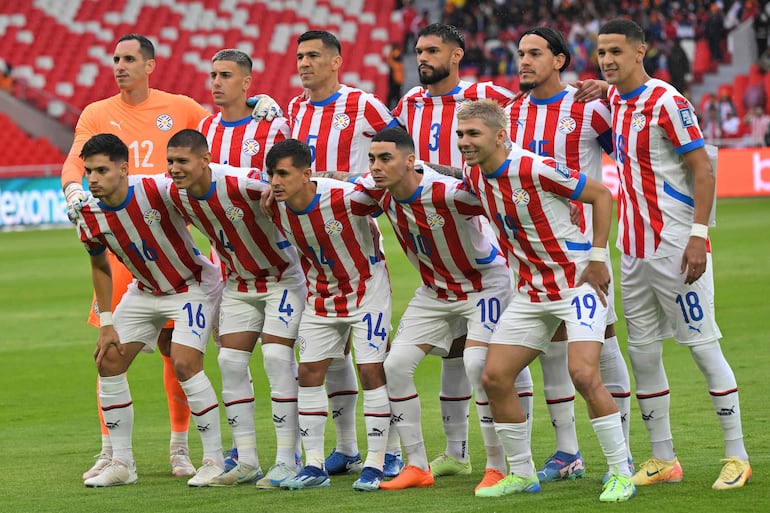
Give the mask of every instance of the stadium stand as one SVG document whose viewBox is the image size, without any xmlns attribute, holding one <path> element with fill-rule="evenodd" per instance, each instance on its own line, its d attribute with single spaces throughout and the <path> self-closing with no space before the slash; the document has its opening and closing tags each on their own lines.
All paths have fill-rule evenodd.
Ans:
<svg viewBox="0 0 770 513">
<path fill-rule="evenodd" d="M 211 104 L 208 83 L 210 56 L 223 47 L 238 47 L 254 57 L 255 77 L 254 92 L 267 91 L 285 107 L 290 98 L 301 91 L 291 53 L 297 36 L 308 29 L 324 29 L 337 33 L 343 45 L 344 71 L 341 80 L 382 96 L 387 94 L 387 66 L 384 61 L 384 49 L 399 28 L 390 21 L 395 3 L 391 0 L 289 0 L 278 2 L 267 0 L 117 0 L 109 2 L 94 0 L 34 0 L 22 2 L 0 2 L 0 54 L 13 63 L 15 77 L 32 87 L 44 90 L 53 97 L 79 108 L 116 92 L 111 70 L 112 52 L 116 38 L 128 33 L 139 33 L 150 36 L 156 44 L 157 58 L 161 64 L 151 83 L 154 87 L 191 96 L 204 105 Z M 40 97 L 36 106 L 54 116 L 63 109 L 49 110 L 50 99 Z"/>
</svg>

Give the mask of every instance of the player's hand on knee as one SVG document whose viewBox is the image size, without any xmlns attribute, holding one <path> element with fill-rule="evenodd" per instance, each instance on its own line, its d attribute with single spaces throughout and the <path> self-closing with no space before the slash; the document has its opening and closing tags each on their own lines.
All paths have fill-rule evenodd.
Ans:
<svg viewBox="0 0 770 513">
<path fill-rule="evenodd" d="M 113 325 L 101 326 L 97 341 L 97 345 L 94 353 L 94 357 L 97 368 L 99 368 L 110 350 L 116 350 L 121 355 L 125 355 L 125 350 Z"/>
<path fill-rule="evenodd" d="M 283 117 L 283 111 L 275 100 L 267 94 L 261 94 L 247 99 L 247 105 L 253 107 L 252 116 L 256 121 L 267 121 L 269 122 L 278 117 Z"/>
<path fill-rule="evenodd" d="M 66 210 L 69 220 L 74 224 L 76 224 L 80 218 L 80 211 L 88 200 L 88 194 L 85 192 L 80 184 L 73 182 L 67 185 L 64 190 L 64 194 L 66 202 Z"/>
</svg>

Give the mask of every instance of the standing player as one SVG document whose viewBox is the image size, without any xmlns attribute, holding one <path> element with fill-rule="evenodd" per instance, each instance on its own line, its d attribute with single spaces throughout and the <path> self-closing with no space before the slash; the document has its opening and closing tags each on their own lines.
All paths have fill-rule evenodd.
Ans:
<svg viewBox="0 0 770 513">
<path fill-rule="evenodd" d="M 168 151 L 170 199 L 186 220 L 206 235 L 226 269 L 227 278 L 221 304 L 218 330 L 221 344 L 218 359 L 222 377 L 222 395 L 226 413 L 239 454 L 235 467 L 212 481 L 213 486 L 257 482 L 258 488 L 273 488 L 296 474 L 295 451 L 297 435 L 297 388 L 293 347 L 306 292 L 304 276 L 299 266 L 296 251 L 278 231 L 271 219 L 266 218 L 259 208 L 259 199 L 269 186 L 257 180 L 232 175 L 235 170 L 229 166 L 211 165 L 206 139 L 198 131 L 186 129 L 177 133 L 169 140 Z M 277 442 L 276 462 L 263 478 L 256 447 L 254 392 L 248 366 L 257 341 L 261 336 L 264 369 L 268 377 Z"/>
<path fill-rule="evenodd" d="M 417 158 L 434 165 L 451 166 L 461 170 L 463 163 L 462 155 L 458 148 L 455 133 L 457 112 L 465 102 L 486 98 L 492 99 L 504 106 L 514 97 L 510 91 L 487 82 L 476 83 L 460 80 L 459 65 L 464 55 L 465 39 L 461 32 L 451 25 L 432 24 L 420 30 L 415 48 L 420 81 L 423 87 L 415 87 L 406 93 L 394 110 L 394 114 L 414 139 Z M 450 353 L 442 361 L 440 401 L 443 425 L 447 440 L 445 451 L 429 463 L 434 476 L 471 473 L 471 464 L 468 452 L 468 416 L 472 389 L 481 389 L 480 382 L 472 385 L 466 375 L 466 366 L 477 366 L 479 362 L 465 362 L 463 356 L 464 337 L 460 337 L 455 342 Z M 521 375 L 518 390 L 524 400 L 531 406 L 532 385 L 527 371 Z M 478 353 L 468 355 L 474 360 Z M 482 225 L 487 225 L 485 218 Z"/>
<path fill-rule="evenodd" d="M 526 416 L 516 393 L 510 393 L 518 373 L 547 348 L 559 324 L 564 322 L 567 336 L 569 374 L 586 402 L 591 423 L 607 460 L 611 472 L 600 497 L 600 501 L 626 501 L 636 494 L 627 460 L 620 416 L 611 395 L 602 383 L 599 368 L 599 356 L 604 337 L 607 304 L 605 297 L 611 282 L 605 259 L 612 205 L 612 195 L 602 184 L 556 162 L 514 146 L 508 150 L 508 120 L 502 109 L 492 101 L 483 100 L 465 106 L 458 114 L 458 144 L 466 161 L 465 176 L 470 188 L 479 198 L 511 265 L 517 265 L 518 287 L 490 342 L 483 378 L 498 435 L 503 445 L 510 467 L 510 474 L 495 485 L 478 489 L 476 496 L 495 497 L 523 492 L 536 492 L 541 489 L 533 464 Z M 594 209 L 592 243 L 571 223 L 568 199 L 590 203 Z"/>
<path fill-rule="evenodd" d="M 368 152 L 371 136 L 385 128 L 397 125 L 388 108 L 370 93 L 339 83 L 339 71 L 342 65 L 341 46 L 337 38 L 329 32 L 312 30 L 304 33 L 297 40 L 297 68 L 305 93 L 291 100 L 288 111 L 292 137 L 306 143 L 312 150 L 311 168 L 315 171 L 364 172 L 368 167 Z M 326 385 L 336 429 L 336 446 L 325 462 L 328 472 L 333 475 L 361 469 L 361 460 L 357 444 L 355 414 L 358 392 L 356 376 L 349 350 L 343 359 L 333 361 L 329 368 Z M 389 449 L 386 476 L 397 475 L 403 463 L 395 454 L 398 450 L 398 441 L 393 439 L 388 442 Z"/>
<path fill-rule="evenodd" d="M 219 113 L 209 116 L 202 120 L 197 129 L 206 136 L 212 156 L 212 162 L 239 167 L 254 167 L 264 170 L 264 161 L 266 153 L 272 145 L 288 137 L 290 133 L 287 121 L 284 117 L 277 117 L 270 121 L 258 121 L 253 118 L 251 109 L 247 104 L 247 93 L 251 84 L 252 60 L 246 53 L 236 49 L 222 49 L 213 56 L 210 74 L 212 97 L 214 102 L 220 109 Z"/>
<path fill-rule="evenodd" d="M 371 176 L 358 182 L 379 204 L 393 226 L 397 238 L 408 258 L 421 274 L 422 282 L 402 317 L 393 345 L 385 362 L 385 367 L 392 412 L 409 464 L 398 477 L 380 486 L 388 490 L 430 486 L 435 481 L 429 466 L 422 434 L 420 402 L 414 380 L 414 371 L 428 353 L 447 355 L 458 331 L 467 334 L 465 354 L 471 364 L 467 366 L 472 383 L 480 383 L 489 340 L 501 313 L 511 298 L 511 275 L 504 258 L 497 248 L 481 231 L 478 216 L 483 214 L 479 201 L 456 179 L 440 175 L 426 166 L 420 174 L 415 169 L 414 143 L 409 134 L 401 128 L 390 128 L 375 135 L 369 152 Z M 475 391 L 482 435 L 487 452 L 486 474 L 479 487 L 489 486 L 502 479 L 506 471 L 506 461 L 495 432 L 485 392 L 480 385 Z"/>
<path fill-rule="evenodd" d="M 82 201 L 85 197 L 81 184 L 84 172 L 82 160 L 79 156 L 84 143 L 97 133 L 113 133 L 128 146 L 130 152 L 129 169 L 132 174 L 160 174 L 166 172 L 165 143 L 178 128 L 194 128 L 209 113 L 189 97 L 171 94 L 149 87 L 149 77 L 155 71 L 154 46 L 148 38 L 135 34 L 129 34 L 119 39 L 115 48 L 113 70 L 120 93 L 107 99 L 92 103 L 84 109 L 76 125 L 74 142 L 62 169 L 61 179 L 71 219 L 75 220 Z M 186 476 L 196 473 L 190 460 L 187 438 L 190 419 L 190 412 L 185 395 L 176 378 L 169 355 L 171 329 L 163 329 L 157 346 L 164 360 L 164 380 L 171 422 L 170 457 L 172 475 Z M 110 254 L 113 280 L 113 309 L 117 304 L 132 279 L 131 273 Z M 99 408 L 102 428 L 102 450 L 94 466 L 82 475 L 84 480 L 97 475 L 111 459 L 112 447 L 108 430 L 103 421 Z M 87 322 L 94 326 L 100 326 L 95 301 Z"/>
<path fill-rule="evenodd" d="M 221 291 L 219 270 L 199 253 L 181 215 L 167 208 L 159 182 L 163 177 L 128 177 L 129 148 L 114 134 L 99 134 L 86 141 L 81 151 L 89 187 L 93 197 L 81 210 L 78 231 L 91 256 L 93 283 L 99 308 L 100 331 L 94 356 L 99 374 L 99 399 L 113 449 L 112 458 L 99 474 L 84 480 L 87 487 L 104 487 L 136 483 L 137 477 L 132 450 L 133 406 L 126 372 L 139 351 L 154 351 L 160 331 L 169 319 L 176 322 L 170 338 L 172 364 L 188 401 L 203 447 L 203 465 L 187 483 L 191 486 L 205 486 L 223 470 L 218 401 L 210 382 L 203 369 L 203 356 L 211 331 L 214 300 Z M 115 310 L 113 327 L 111 266 L 105 252 L 108 248 L 129 269 L 134 279 Z"/>
<path fill-rule="evenodd" d="M 570 55 L 567 43 L 558 31 L 548 27 L 537 27 L 524 32 L 518 43 L 520 88 L 530 93 L 505 108 L 510 120 L 510 137 L 513 142 L 538 154 L 549 157 L 600 182 L 602 178 L 602 149 L 609 154 L 613 152 L 608 108 L 599 100 L 586 103 L 574 101 L 576 88 L 561 83 L 559 73 L 569 66 Z M 585 468 L 579 449 L 575 428 L 574 405 L 575 391 L 567 370 L 567 343 L 553 343 L 539 358 L 543 372 L 544 392 L 552 424 L 556 433 L 556 451 L 537 474 L 540 482 L 584 476 Z M 613 324 L 617 319 L 614 308 L 614 296 L 612 286 L 608 294 L 608 313 L 605 340 L 601 350 L 600 365 L 603 381 L 615 400 L 621 416 L 628 451 L 630 400 L 630 382 L 627 368 L 619 348 Z M 591 238 L 592 219 L 590 205 L 579 204 L 585 216 L 584 222 L 586 238 Z M 563 342 L 564 332 L 560 326 L 554 341 Z M 611 274 L 611 267 L 608 259 L 608 269 Z"/>
<path fill-rule="evenodd" d="M 291 100 L 288 109 L 292 137 L 304 142 L 311 148 L 312 156 L 311 168 L 315 171 L 345 171 L 364 172 L 368 165 L 368 150 L 371 137 L 380 130 L 397 125 L 388 108 L 373 95 L 339 83 L 339 71 L 342 65 L 341 46 L 337 38 L 329 32 L 312 30 L 304 33 L 297 40 L 297 69 L 305 93 Z"/>
<path fill-rule="evenodd" d="M 220 112 L 203 119 L 198 128 L 206 137 L 211 153 L 211 162 L 241 167 L 264 169 L 264 160 L 267 152 L 272 145 L 288 137 L 290 132 L 287 121 L 284 117 L 276 117 L 271 120 L 257 120 L 253 115 L 252 110 L 247 104 L 247 94 L 252 78 L 252 59 L 245 53 L 236 49 L 222 49 L 213 56 L 210 74 L 212 98 L 214 103 L 220 108 Z M 239 456 L 235 442 L 225 460 L 226 470 L 232 470 Z M 301 454 L 301 445 L 297 435 L 297 450 Z M 219 261 L 216 252 L 211 256 L 214 261 Z"/>
<path fill-rule="evenodd" d="M 682 469 L 674 451 L 669 418 L 670 392 L 662 357 L 663 340 L 673 335 L 677 343 L 687 346 L 705 378 L 726 442 L 724 465 L 712 488 L 719 490 L 742 487 L 750 479 L 752 472 L 743 440 L 737 384 L 732 369 L 722 353 L 719 341 L 721 333 L 715 321 L 713 272 L 707 230 L 714 197 L 715 179 L 696 116 L 688 100 L 667 83 L 648 77 L 642 65 L 646 49 L 642 29 L 630 20 L 611 20 L 600 29 L 598 40 L 599 64 L 610 86 L 608 94 L 612 113 L 616 163 L 620 175 L 618 245 L 622 253 L 621 284 L 624 312 L 628 326 L 629 354 L 637 388 L 637 398 L 652 446 L 652 457 L 643 463 L 633 479 L 637 485 L 681 481 Z"/>
<path fill-rule="evenodd" d="M 364 395 L 364 413 L 368 444 L 368 454 L 359 479 L 354 482 L 353 489 L 361 491 L 377 490 L 383 478 L 383 465 L 390 420 L 390 408 L 383 367 L 390 325 L 391 303 L 387 270 L 377 234 L 371 233 L 368 216 L 379 211 L 378 205 L 363 192 L 356 192 L 353 184 L 325 178 L 311 179 L 311 149 L 305 144 L 293 138 L 274 145 L 267 155 L 267 169 L 275 198 L 279 203 L 274 204 L 275 220 L 281 231 L 299 251 L 308 286 L 308 296 L 300 323 L 298 340 L 300 348 L 298 407 L 300 430 L 305 451 L 306 465 L 295 477 L 281 483 L 281 488 L 294 490 L 330 486 L 329 476 L 324 467 L 324 431 L 329 404 L 323 384 L 331 360 L 344 358 L 344 350 L 350 332 Z"/>
</svg>

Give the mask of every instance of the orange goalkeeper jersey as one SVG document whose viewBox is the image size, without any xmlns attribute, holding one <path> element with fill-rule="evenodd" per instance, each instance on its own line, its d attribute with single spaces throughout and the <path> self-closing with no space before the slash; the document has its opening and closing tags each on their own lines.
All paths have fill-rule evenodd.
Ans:
<svg viewBox="0 0 770 513">
<path fill-rule="evenodd" d="M 186 128 L 196 129 L 201 120 L 211 114 L 191 98 L 150 88 L 148 99 L 136 106 L 129 105 L 121 99 L 120 94 L 89 104 L 83 111 L 76 126 L 74 142 L 64 163 L 61 177 L 62 185 L 72 182 L 80 183 L 84 174 L 83 161 L 79 156 L 85 142 L 93 136 L 102 133 L 110 133 L 119 137 L 129 147 L 129 174 L 152 174 L 165 173 L 167 169 L 166 146 L 169 139 L 177 132 Z"/>
</svg>

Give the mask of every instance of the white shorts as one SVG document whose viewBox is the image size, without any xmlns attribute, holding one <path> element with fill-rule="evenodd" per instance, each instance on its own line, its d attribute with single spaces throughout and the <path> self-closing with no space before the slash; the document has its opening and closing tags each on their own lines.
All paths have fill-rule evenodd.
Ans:
<svg viewBox="0 0 770 513">
<path fill-rule="evenodd" d="M 169 319 L 174 321 L 171 342 L 194 348 L 204 353 L 211 333 L 214 317 L 213 312 L 216 298 L 206 294 L 201 286 L 196 284 L 190 285 L 187 292 L 167 295 L 156 295 L 140 290 L 134 281 L 128 288 L 114 312 L 114 327 L 123 343 L 140 342 L 145 344 L 143 352 L 154 352 L 160 331 Z M 212 293 L 218 292 L 215 288 Z"/>
<path fill-rule="evenodd" d="M 388 337 L 391 327 L 391 297 L 389 285 L 386 280 L 376 279 L 370 286 L 360 307 L 345 317 L 325 317 L 317 314 L 311 300 L 307 302 L 301 318 L 297 340 L 300 362 L 315 362 L 327 359 L 344 358 L 344 351 L 349 335 L 352 330 L 352 345 L 356 364 L 379 363 L 383 362 L 386 356 Z M 382 273 L 386 279 L 388 274 Z"/>
<path fill-rule="evenodd" d="M 711 254 L 707 254 L 706 271 L 696 282 L 690 285 L 684 284 L 685 276 L 680 273 L 682 255 L 676 255 L 663 258 L 643 259 L 623 255 L 621 261 L 621 284 L 623 309 L 628 329 L 628 343 L 639 345 L 674 337 L 677 343 L 690 346 L 715 341 L 722 337 L 715 320 L 713 272 Z"/>
<path fill-rule="evenodd" d="M 415 345 L 424 343 L 435 347 L 430 353 L 444 357 L 448 355 L 453 340 L 465 334 L 468 340 L 487 343 L 491 337 L 503 312 L 507 307 L 512 295 L 510 282 L 506 281 L 498 285 L 486 288 L 482 291 L 469 294 L 467 300 L 451 301 L 436 298 L 434 292 L 424 286 L 419 287 L 401 318 L 396 334 L 393 345 L 406 344 Z"/>
<path fill-rule="evenodd" d="M 219 313 L 219 335 L 244 332 L 252 332 L 263 333 L 292 340 L 296 340 L 300 319 L 307 295 L 304 277 L 288 277 L 277 283 L 270 283 L 267 292 L 258 293 L 252 290 L 247 292 L 237 291 L 238 283 L 229 279 L 223 293 Z"/>
<path fill-rule="evenodd" d="M 563 320 L 567 329 L 567 342 L 592 341 L 603 342 L 606 323 L 607 308 L 603 305 L 590 285 L 585 284 L 577 288 L 566 291 L 562 294 L 564 298 L 557 301 L 535 303 L 530 301 L 527 295 L 515 294 L 512 301 L 504 312 L 496 330 L 489 342 L 491 344 L 520 345 L 545 352 L 557 327 Z"/>
</svg>

